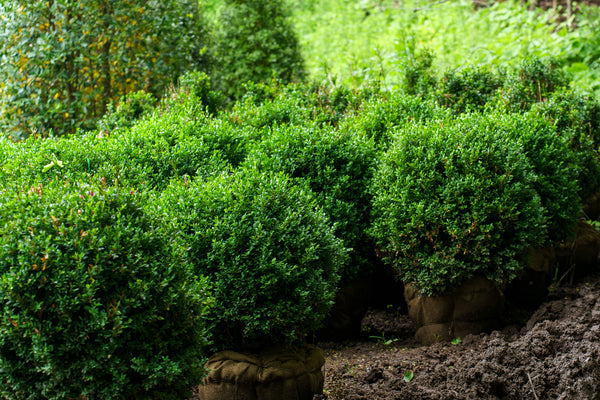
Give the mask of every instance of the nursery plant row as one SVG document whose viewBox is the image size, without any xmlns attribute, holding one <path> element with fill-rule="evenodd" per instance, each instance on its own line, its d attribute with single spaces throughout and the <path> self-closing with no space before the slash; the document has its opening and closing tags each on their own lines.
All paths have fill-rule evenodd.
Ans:
<svg viewBox="0 0 600 400">
<path fill-rule="evenodd" d="M 403 92 L 386 92 L 375 84 L 356 90 L 313 83 L 282 85 L 276 82 L 246 85 L 244 98 L 229 109 L 201 73 L 188 74 L 155 108 L 151 98 L 143 93 L 130 95 L 100 121 L 97 129 L 61 137 L 0 143 L 0 395 L 12 399 L 76 399 L 145 398 L 182 399 L 206 374 L 204 363 L 209 355 L 223 349 L 254 349 L 268 343 L 301 343 L 321 326 L 341 285 L 369 274 L 377 256 L 393 267 L 399 279 L 430 295 L 447 293 L 472 278 L 482 276 L 500 285 L 511 281 L 526 269 L 528 250 L 562 242 L 572 236 L 586 198 L 598 191 L 600 172 L 596 145 L 600 112 L 597 100 L 569 88 L 568 78 L 548 60 L 528 59 L 510 73 L 500 74 L 474 67 L 436 77 L 429 73 L 428 54 L 423 54 Z"/>
</svg>

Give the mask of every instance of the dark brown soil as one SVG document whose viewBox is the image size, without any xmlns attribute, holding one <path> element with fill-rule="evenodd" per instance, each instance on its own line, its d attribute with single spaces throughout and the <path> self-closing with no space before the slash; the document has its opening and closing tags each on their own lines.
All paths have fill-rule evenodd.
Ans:
<svg viewBox="0 0 600 400">
<path fill-rule="evenodd" d="M 600 276 L 591 276 L 574 285 L 555 289 L 537 309 L 523 315 L 521 310 L 513 310 L 513 321 L 521 318 L 521 322 L 490 333 L 464 337 L 459 344 L 439 343 L 429 346 L 421 346 L 413 340 L 414 327 L 404 314 L 396 310 L 369 311 L 363 320 L 364 339 L 345 343 L 319 343 L 326 355 L 325 374 L 325 389 L 323 395 L 316 396 L 314 400 L 359 400 L 400 399 L 404 400 L 513 399 L 551 400 L 555 399 L 600 400 Z"/>
</svg>

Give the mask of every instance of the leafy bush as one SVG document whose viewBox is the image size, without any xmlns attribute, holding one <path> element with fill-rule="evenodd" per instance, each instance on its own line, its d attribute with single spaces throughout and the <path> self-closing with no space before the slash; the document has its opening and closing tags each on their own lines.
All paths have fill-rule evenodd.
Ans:
<svg viewBox="0 0 600 400">
<path fill-rule="evenodd" d="M 440 81 L 437 96 L 440 104 L 453 110 L 458 113 L 470 111 L 483 111 L 486 105 L 494 96 L 503 83 L 501 76 L 486 69 L 473 67 L 463 69 L 457 72 L 453 70 L 446 72 Z"/>
<path fill-rule="evenodd" d="M 131 128 L 137 120 L 149 115 L 153 112 L 156 101 L 152 95 L 143 91 L 139 91 L 123 96 L 120 100 L 116 107 L 112 104 L 108 104 L 108 108 L 106 113 L 99 122 L 98 127 L 104 134 L 108 134 L 117 129 L 122 129 Z"/>
<path fill-rule="evenodd" d="M 191 267 L 197 274 L 209 277 L 214 289 L 215 305 L 209 319 L 214 324 L 213 339 L 217 349 L 245 347 L 260 344 L 270 344 L 301 340 L 317 328 L 331 306 L 339 277 L 337 271 L 345 261 L 346 252 L 340 240 L 335 238 L 326 216 L 317 206 L 314 197 L 308 188 L 299 185 L 283 175 L 273 173 L 263 174 L 253 170 L 239 169 L 233 174 L 224 174 L 211 180 L 174 181 L 155 202 L 154 210 L 174 234 L 182 237 L 182 246 L 188 248 Z"/>
<path fill-rule="evenodd" d="M 531 110 L 532 118 L 541 118 L 556 127 L 556 134 L 561 136 L 568 142 L 570 150 L 575 152 L 575 162 L 578 173 L 578 194 L 584 199 L 598 191 L 600 187 L 600 163 L 598 159 L 597 147 L 600 139 L 600 105 L 596 99 L 564 88 L 556 91 L 545 101 L 534 105 Z"/>
<path fill-rule="evenodd" d="M 245 85 L 246 93 L 243 99 L 234 106 L 231 115 L 231 119 L 241 124 L 249 125 L 257 129 L 270 128 L 284 124 L 292 125 L 337 126 L 344 118 L 358 110 L 363 102 L 379 93 L 379 89 L 375 87 L 365 87 L 360 90 L 355 90 L 312 82 L 299 84 L 290 84 L 284 85 L 273 79 L 269 84 L 261 83 L 257 84 L 251 83 Z"/>
<path fill-rule="evenodd" d="M 515 71 L 509 74 L 506 79 L 504 85 L 499 94 L 498 103 L 508 110 L 520 112 L 529 110 L 534 104 L 545 101 L 549 98 L 552 93 L 561 88 L 568 87 L 569 83 L 569 79 L 557 61 L 553 59 L 533 58 L 527 58 L 518 65 Z"/>
<path fill-rule="evenodd" d="M 588 137 L 595 143 L 600 142 L 600 104 L 594 96 L 587 95 L 571 89 L 561 88 L 550 95 L 546 101 L 537 104 L 533 107 L 546 119 L 551 123 L 556 126 L 558 132 L 574 131 Z"/>
<path fill-rule="evenodd" d="M 59 180 L 77 180 L 92 175 L 97 182 L 102 181 L 109 185 L 128 184 L 140 189 L 164 189 L 171 178 L 178 176 L 206 176 L 228 168 L 228 164 L 238 165 L 245 156 L 248 138 L 242 135 L 230 125 L 219 119 L 211 119 L 201 111 L 202 104 L 187 102 L 162 113 L 155 113 L 137 123 L 130 129 L 117 130 L 105 137 L 99 137 L 98 132 L 87 132 L 76 136 L 36 140 L 31 138 L 15 146 L 12 156 L 0 165 L 0 177 L 18 176 L 24 182 Z"/>
<path fill-rule="evenodd" d="M 302 80 L 304 76 L 303 63 L 293 29 L 288 20 L 288 12 L 282 0 L 226 0 L 217 22 L 219 28 L 216 33 L 215 53 L 219 64 L 218 75 L 215 76 L 216 88 L 231 98 L 238 99 L 244 95 L 243 84 L 250 82 L 266 82 L 274 78 L 285 84 L 293 81 Z"/>
<path fill-rule="evenodd" d="M 210 79 L 206 73 L 199 71 L 193 71 L 181 76 L 179 80 L 178 95 L 182 94 L 191 96 L 202 104 L 209 113 L 215 115 L 225 106 L 225 96 L 220 92 L 211 90 Z"/>
<path fill-rule="evenodd" d="M 495 131 L 504 135 L 522 146 L 522 150 L 529 160 L 536 178 L 532 183 L 540 197 L 547 219 L 547 233 L 545 237 L 546 242 L 558 241 L 573 236 L 575 232 L 575 227 L 582 205 L 582 200 L 580 194 L 580 179 L 579 156 L 571 147 L 570 136 L 557 133 L 556 129 L 534 114 L 518 115 L 507 115 L 497 112 L 471 119 L 473 126 L 482 131 Z"/>
<path fill-rule="evenodd" d="M 255 168 L 262 171 L 277 171 L 305 181 L 316 194 L 318 201 L 335 226 L 335 234 L 344 241 L 345 245 L 352 249 L 349 264 L 339 271 L 343 279 L 353 279 L 367 268 L 374 255 L 372 242 L 366 234 L 366 230 L 370 223 L 370 209 L 371 197 L 368 192 L 368 187 L 371 180 L 376 158 L 372 142 L 364 137 L 331 129 L 323 129 L 304 127 L 283 127 L 272 131 L 269 135 L 252 149 L 245 164 L 249 168 Z"/>
<path fill-rule="evenodd" d="M 188 119 L 177 113 L 170 113 L 144 120 L 130 131 L 113 138 L 109 138 L 109 146 L 112 151 L 112 155 L 107 163 L 97 164 L 98 171 L 114 179 L 119 179 L 137 186 L 146 185 L 151 188 L 161 190 L 167 186 L 171 178 L 184 175 L 193 176 L 208 176 L 229 167 L 225 156 L 217 144 L 206 139 L 201 133 L 196 131 L 206 119 L 201 117 L 197 119 L 192 118 Z"/>
<path fill-rule="evenodd" d="M 434 119 L 442 118 L 448 114 L 445 109 L 439 107 L 434 100 L 421 98 L 417 96 L 412 96 L 401 93 L 392 93 L 374 97 L 364 103 L 361 110 L 354 115 L 349 117 L 341 123 L 340 131 L 350 130 L 373 139 L 377 149 L 386 149 L 392 139 L 395 128 L 402 127 L 409 124 L 416 124 Z"/>
<path fill-rule="evenodd" d="M 206 280 L 199 275 L 191 276 L 185 265 L 183 253 L 148 216 L 142 208 L 145 200 L 134 192 L 123 188 L 107 188 L 92 184 L 55 182 L 51 184 L 39 184 L 27 188 L 14 183 L 0 191 L 0 393 L 4 399 L 106 399 L 127 398 L 150 399 L 181 399 L 205 374 L 203 366 L 208 328 L 205 317 L 212 302 Z"/>
<path fill-rule="evenodd" d="M 337 126 L 345 118 L 352 115 L 360 109 L 360 107 L 364 102 L 381 94 L 377 81 L 375 81 L 364 85 L 358 89 L 350 89 L 341 85 L 325 84 L 314 82 L 296 85 L 288 85 L 285 92 L 281 95 L 285 98 L 290 97 L 297 98 L 300 106 L 308 111 L 308 121 L 320 126 Z"/>
<path fill-rule="evenodd" d="M 384 157 L 375 175 L 372 187 L 375 194 L 373 204 L 374 222 L 370 230 L 385 260 L 395 267 L 402 279 L 415 284 L 425 293 L 432 294 L 444 292 L 479 274 L 499 283 L 510 282 L 524 267 L 525 248 L 543 245 L 548 239 L 567 235 L 577 218 L 579 200 L 576 183 L 577 176 L 573 164 L 573 156 L 564 140 L 542 122 L 516 115 L 494 115 L 488 116 L 464 116 L 457 120 L 433 121 L 426 125 L 410 125 L 399 131 L 396 139 Z"/>
<path fill-rule="evenodd" d="M 204 50 L 206 37 L 197 2 L 190 0 L 171 0 L 160 2 L 150 2 L 143 0 L 120 0 L 107 3 L 90 0 L 76 2 L 61 0 L 42 2 L 7 0 L 0 7 L 0 52 L 2 59 L 0 66 L 0 129 L 14 138 L 22 139 L 32 134 L 47 136 L 51 130 L 56 136 L 75 132 L 78 128 L 93 129 L 98 119 L 105 113 L 107 104 L 117 100 L 127 93 L 144 90 L 156 96 L 162 95 L 166 87 L 188 69 L 197 69 L 206 65 L 208 61 Z"/>
<path fill-rule="evenodd" d="M 232 109 L 230 116 L 230 120 L 239 126 L 260 130 L 282 125 L 304 125 L 310 122 L 309 117 L 310 111 L 300 105 L 298 97 L 286 96 L 287 92 L 277 81 L 273 81 L 269 84 L 251 84 L 245 85 L 248 91 L 242 100 L 236 103 Z"/>
</svg>

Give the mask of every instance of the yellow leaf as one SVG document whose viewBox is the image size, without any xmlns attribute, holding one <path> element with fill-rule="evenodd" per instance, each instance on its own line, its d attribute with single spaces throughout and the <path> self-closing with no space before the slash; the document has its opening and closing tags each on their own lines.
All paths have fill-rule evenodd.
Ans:
<svg viewBox="0 0 600 400">
<path fill-rule="evenodd" d="M 59 227 L 59 222 L 57 218 L 52 215 L 51 216 L 51 217 L 53 224 L 56 230 L 57 229 L 58 231 Z"/>
</svg>

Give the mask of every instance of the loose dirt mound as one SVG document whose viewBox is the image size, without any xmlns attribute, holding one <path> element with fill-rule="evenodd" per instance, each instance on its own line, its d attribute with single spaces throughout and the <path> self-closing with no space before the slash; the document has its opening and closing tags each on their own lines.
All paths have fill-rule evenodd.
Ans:
<svg viewBox="0 0 600 400">
<path fill-rule="evenodd" d="M 531 399 L 535 400 L 566 399 L 600 399 L 600 276 L 591 277 L 572 287 L 564 287 L 554 290 L 543 304 L 521 325 L 511 325 L 500 331 L 463 338 L 460 344 L 439 343 L 426 347 L 418 346 L 411 337 L 414 329 L 402 314 L 390 312 L 373 312 L 367 315 L 363 323 L 365 330 L 372 334 L 379 332 L 377 341 L 339 344 L 327 343 L 319 344 L 325 351 L 325 394 L 315 399 L 339 400 L 420 399 L 442 400 L 465 399 Z"/>
</svg>

